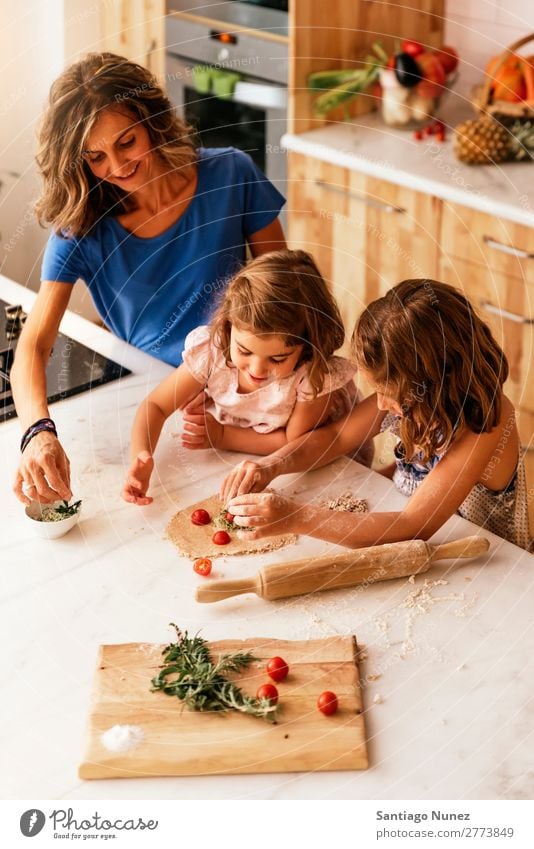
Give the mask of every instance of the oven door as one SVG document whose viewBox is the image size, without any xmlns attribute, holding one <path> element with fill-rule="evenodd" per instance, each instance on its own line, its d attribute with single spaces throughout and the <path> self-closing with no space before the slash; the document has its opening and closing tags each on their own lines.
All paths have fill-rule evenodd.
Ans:
<svg viewBox="0 0 534 849">
<path fill-rule="evenodd" d="M 236 84 L 233 94 L 229 99 L 220 99 L 213 95 L 198 94 L 193 84 L 192 62 L 169 53 L 166 58 L 166 85 L 168 96 L 186 121 L 197 129 L 203 147 L 221 147 L 232 146 L 247 152 L 258 166 L 282 194 L 286 195 L 286 152 L 280 148 L 280 138 L 286 132 L 287 117 L 287 88 L 249 75 L 245 76 Z"/>
</svg>

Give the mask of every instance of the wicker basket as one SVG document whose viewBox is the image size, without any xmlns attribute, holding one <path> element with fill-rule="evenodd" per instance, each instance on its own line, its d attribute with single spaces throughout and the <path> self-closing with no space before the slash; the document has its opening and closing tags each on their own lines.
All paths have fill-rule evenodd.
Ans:
<svg viewBox="0 0 534 849">
<path fill-rule="evenodd" d="M 475 109 L 481 113 L 485 113 L 497 117 L 534 119 L 534 99 L 524 101 L 514 102 L 499 100 L 492 101 L 491 87 L 493 78 L 488 76 L 487 80 L 473 89 L 471 97 Z M 515 52 L 534 38 L 533 33 L 518 40 L 505 49 L 500 56 L 498 63 L 494 69 L 493 74 L 498 71 L 509 55 Z"/>
</svg>

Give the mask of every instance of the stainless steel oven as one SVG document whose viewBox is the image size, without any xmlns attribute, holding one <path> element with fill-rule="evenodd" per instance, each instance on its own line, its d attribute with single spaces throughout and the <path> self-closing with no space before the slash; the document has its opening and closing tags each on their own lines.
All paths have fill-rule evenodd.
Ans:
<svg viewBox="0 0 534 849">
<path fill-rule="evenodd" d="M 186 0 L 187 11 L 170 14 L 166 20 L 166 87 L 170 99 L 187 121 L 197 128 L 202 145 L 207 147 L 234 146 L 247 152 L 261 169 L 282 193 L 286 195 L 286 156 L 280 145 L 280 139 L 286 130 L 287 118 L 287 82 L 288 70 L 287 13 L 244 2 L 229 2 L 207 6 L 204 1 L 196 10 L 191 0 Z M 230 87 L 222 96 L 213 89 L 204 92 L 211 74 L 230 80 Z M 172 4 L 175 10 L 181 5 L 176 2 Z M 203 86 L 198 85 L 204 75 Z M 218 15 L 215 20 L 208 15 Z"/>
</svg>

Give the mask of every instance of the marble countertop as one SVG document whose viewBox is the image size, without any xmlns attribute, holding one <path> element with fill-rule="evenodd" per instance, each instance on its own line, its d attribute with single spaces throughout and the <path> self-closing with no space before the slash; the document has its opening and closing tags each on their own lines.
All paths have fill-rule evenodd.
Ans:
<svg viewBox="0 0 534 849">
<path fill-rule="evenodd" d="M 500 165 L 464 165 L 455 156 L 452 148 L 453 128 L 461 121 L 475 116 L 471 107 L 452 91 L 439 115 L 448 129 L 446 141 L 441 143 L 431 138 L 417 141 L 411 131 L 392 128 L 385 124 L 378 112 L 371 113 L 347 123 L 332 123 L 320 128 L 299 134 L 285 134 L 280 142 L 284 148 L 422 192 L 434 195 L 442 200 L 460 204 L 530 227 L 534 226 L 534 166 L 530 163 L 508 163 Z"/>
<path fill-rule="evenodd" d="M 426 576 L 271 603 L 249 595 L 205 606 L 194 603 L 194 588 L 201 579 L 162 535 L 173 512 L 217 490 L 220 479 L 239 455 L 184 451 L 178 443 L 179 419 L 169 422 L 158 449 L 152 506 L 139 510 L 119 500 L 119 491 L 126 465 L 129 428 L 139 399 L 169 369 L 78 317 L 67 315 L 61 329 L 131 367 L 133 375 L 52 406 L 52 413 L 72 463 L 74 494 L 84 499 L 80 525 L 60 540 L 49 541 L 31 537 L 21 507 L 8 492 L 17 461 L 19 432 L 17 419 L 0 425 L 0 483 L 4 497 L 0 551 L 3 579 L 0 601 L 3 694 L 1 797 L 61 799 L 299 799 L 532 799 L 534 778 L 529 738 L 532 733 L 532 611 L 534 604 L 534 559 L 524 551 L 489 534 L 493 546 L 488 555 L 473 562 L 436 564 Z M 354 633 L 368 656 L 360 668 L 371 767 L 367 771 L 146 779 L 82 782 L 76 772 L 82 755 L 92 679 L 99 643 L 166 642 L 173 636 L 167 625 L 172 621 L 209 639 L 259 637 L 303 639 Z M 405 501 L 388 480 L 345 458 L 311 474 L 281 478 L 277 486 L 306 499 L 351 491 L 368 498 L 371 509 L 398 509 Z M 281 556 L 274 552 L 257 557 L 218 558 L 213 571 L 217 578 L 244 575 Z M 443 541 L 481 531 L 456 516 L 442 528 L 433 541 Z M 283 554 L 294 558 L 327 552 L 331 545 L 305 537 Z M 30 305 L 33 296 L 5 279 L 0 281 L 0 297 Z"/>
</svg>

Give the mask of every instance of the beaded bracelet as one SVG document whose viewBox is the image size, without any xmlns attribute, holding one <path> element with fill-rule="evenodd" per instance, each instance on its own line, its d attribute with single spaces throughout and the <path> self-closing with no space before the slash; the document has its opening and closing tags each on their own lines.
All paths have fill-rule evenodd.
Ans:
<svg viewBox="0 0 534 849">
<path fill-rule="evenodd" d="M 55 424 L 50 418 L 43 418 L 30 425 L 23 435 L 21 440 L 20 449 L 22 454 L 33 437 L 42 431 L 48 431 L 53 433 L 57 438 L 57 432 Z"/>
</svg>

